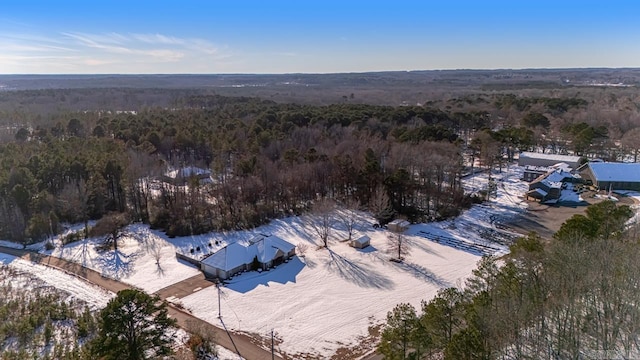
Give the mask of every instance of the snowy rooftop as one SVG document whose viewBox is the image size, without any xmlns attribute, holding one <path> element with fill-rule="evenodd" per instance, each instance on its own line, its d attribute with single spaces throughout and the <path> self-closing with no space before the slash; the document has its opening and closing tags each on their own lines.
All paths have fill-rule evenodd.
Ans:
<svg viewBox="0 0 640 360">
<path fill-rule="evenodd" d="M 575 177 L 570 173 L 561 169 L 556 170 L 550 173 L 546 176 L 546 180 L 553 182 L 561 182 L 566 180 L 564 179 L 570 179 Z"/>
<path fill-rule="evenodd" d="M 369 243 L 371 239 L 370 238 L 370 237 L 365 235 L 353 240 L 355 243 L 363 245 L 364 244 Z"/>
<path fill-rule="evenodd" d="M 572 169 L 570 165 L 564 162 L 560 162 L 551 166 L 553 168 L 559 169 L 563 170 L 567 172 L 570 172 Z"/>
<path fill-rule="evenodd" d="M 543 197 L 547 196 L 548 194 L 547 192 L 542 189 L 538 188 L 537 188 L 533 190 L 528 193 L 534 193 L 534 192 L 539 194 Z"/>
<path fill-rule="evenodd" d="M 265 263 L 277 257 L 278 251 L 287 253 L 294 249 L 294 245 L 276 236 L 264 236 L 252 241 L 239 241 L 231 244 L 203 260 L 202 263 L 225 271 L 231 270 L 245 264 L 251 263 L 256 256 L 260 262 Z"/>
<path fill-rule="evenodd" d="M 547 172 L 551 170 L 551 167 L 541 166 L 527 165 L 524 167 L 525 171 L 526 171 Z"/>
<path fill-rule="evenodd" d="M 394 225 L 406 227 L 410 226 L 410 222 L 409 222 L 406 220 L 401 219 L 397 219 L 392 221 L 387 225 Z"/>
<path fill-rule="evenodd" d="M 182 178 L 188 178 L 192 176 L 203 176 L 201 175 L 207 176 L 211 175 L 211 171 L 207 169 L 203 169 L 195 166 L 184 167 L 185 168 L 176 169 L 168 171 L 165 175 L 166 176 L 173 179 Z"/>
<path fill-rule="evenodd" d="M 547 154 L 532 152 L 523 152 L 518 155 L 522 158 L 543 159 L 557 161 L 558 163 L 562 162 L 569 163 L 577 163 L 581 157 L 577 156 L 565 155 L 553 154 Z"/>
<path fill-rule="evenodd" d="M 640 163 L 613 163 L 598 162 L 594 163 L 589 163 L 589 166 L 592 170 L 597 180 L 598 181 L 621 182 L 640 182 Z"/>
</svg>

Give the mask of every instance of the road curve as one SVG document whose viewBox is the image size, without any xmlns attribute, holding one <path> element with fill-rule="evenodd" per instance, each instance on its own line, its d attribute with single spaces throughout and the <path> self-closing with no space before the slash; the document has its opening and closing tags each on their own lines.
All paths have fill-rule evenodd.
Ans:
<svg viewBox="0 0 640 360">
<path fill-rule="evenodd" d="M 134 286 L 109 278 L 103 276 L 99 272 L 85 267 L 79 264 L 57 257 L 41 254 L 32 251 L 0 246 L 0 252 L 25 259 L 35 263 L 47 266 L 69 273 L 90 283 L 116 293 L 121 290 L 134 288 Z M 216 342 L 221 346 L 235 352 L 234 344 L 236 345 L 242 357 L 248 360 L 269 360 L 273 358 L 271 353 L 254 344 L 248 336 L 231 332 L 228 335 L 225 330 L 196 317 L 185 311 L 177 308 L 169 303 L 168 312 L 171 317 L 176 319 L 179 326 L 186 330 L 188 329 L 188 323 L 192 322 L 206 327 L 207 329 L 215 334 Z M 280 356 L 275 355 L 273 359 L 283 360 Z"/>
</svg>

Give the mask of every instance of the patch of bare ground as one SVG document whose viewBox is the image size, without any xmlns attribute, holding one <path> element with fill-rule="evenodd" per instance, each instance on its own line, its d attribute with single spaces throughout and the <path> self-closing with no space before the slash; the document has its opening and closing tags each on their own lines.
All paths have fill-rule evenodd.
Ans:
<svg viewBox="0 0 640 360">
<path fill-rule="evenodd" d="M 331 358 L 333 360 L 352 360 L 361 359 L 364 355 L 372 352 L 379 341 L 383 324 L 383 323 L 373 324 L 373 318 L 369 318 L 370 324 L 368 328 L 368 335 L 359 337 L 357 341 L 358 345 L 351 347 L 340 347 Z"/>
<path fill-rule="evenodd" d="M 604 199 L 594 198 L 595 192 L 586 192 L 581 195 L 587 204 L 579 205 L 547 205 L 534 201 L 529 201 L 527 210 L 520 215 L 504 223 L 505 226 L 524 235 L 534 231 L 543 238 L 550 240 L 555 232 L 560 228 L 563 223 L 574 215 L 586 213 L 587 205 L 601 202 Z M 619 197 L 619 204 L 632 205 L 635 201 L 628 197 Z"/>
<path fill-rule="evenodd" d="M 265 336 L 256 333 L 243 331 L 233 331 L 233 333 L 241 334 L 246 337 L 255 345 L 263 349 L 270 351 L 272 343 L 272 338 L 269 336 Z M 293 359 L 285 353 L 278 350 L 282 343 L 282 339 L 278 335 L 277 333 L 274 333 L 273 342 L 275 353 L 283 359 Z"/>
</svg>

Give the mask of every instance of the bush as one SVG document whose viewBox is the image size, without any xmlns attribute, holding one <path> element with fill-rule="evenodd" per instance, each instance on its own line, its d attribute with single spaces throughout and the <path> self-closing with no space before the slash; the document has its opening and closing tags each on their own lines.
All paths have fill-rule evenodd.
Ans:
<svg viewBox="0 0 640 360">
<path fill-rule="evenodd" d="M 83 239 L 83 235 L 81 234 L 84 230 L 76 232 L 72 232 L 65 236 L 61 238 L 62 244 L 65 245 L 78 241 L 82 240 Z"/>
<path fill-rule="evenodd" d="M 153 216 L 150 220 L 150 225 L 151 229 L 168 229 L 171 223 L 171 219 L 170 215 L 167 211 L 163 209 L 163 210 L 157 212 L 155 216 Z"/>
<path fill-rule="evenodd" d="M 50 251 L 54 249 L 55 247 L 55 246 L 51 241 L 47 241 L 45 244 L 45 250 Z"/>
<path fill-rule="evenodd" d="M 28 223 L 27 228 L 27 232 L 28 236 L 36 242 L 41 240 L 45 238 L 49 234 L 50 228 L 49 220 L 46 215 L 41 214 L 37 214 L 31 218 Z"/>
<path fill-rule="evenodd" d="M 445 220 L 451 218 L 458 216 L 460 214 L 460 210 L 459 208 L 447 205 L 442 205 L 435 211 L 437 211 L 437 215 L 436 219 L 439 221 Z"/>
</svg>

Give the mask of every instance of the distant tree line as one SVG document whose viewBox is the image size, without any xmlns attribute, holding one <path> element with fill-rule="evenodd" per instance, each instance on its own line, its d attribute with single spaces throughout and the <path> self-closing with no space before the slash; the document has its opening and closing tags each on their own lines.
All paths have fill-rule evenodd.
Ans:
<svg viewBox="0 0 640 360">
<path fill-rule="evenodd" d="M 216 229 L 252 228 L 273 218 L 306 212 L 314 202 L 328 197 L 344 204 L 354 199 L 363 207 L 382 206 L 379 222 L 389 221 L 396 213 L 414 221 L 452 216 L 471 201 L 461 188 L 463 142 L 458 135 L 467 124 L 442 111 L 419 107 L 392 107 L 361 105 L 310 106 L 277 104 L 256 99 L 213 97 L 186 98 L 177 109 L 152 108 L 134 113 L 104 113 L 90 112 L 63 114 L 47 126 L 23 127 L 16 133 L 14 142 L 0 146 L 0 233 L 3 237 L 25 242 L 40 240 L 59 231 L 59 222 L 87 222 L 111 212 L 128 212 L 131 219 L 149 223 L 174 235 L 196 234 Z M 187 187 L 161 181 L 168 167 L 179 168 L 192 165 L 212 170 L 213 184 L 202 184 L 194 178 L 185 180 Z"/>
<path fill-rule="evenodd" d="M 128 212 L 132 220 L 148 223 L 173 235 L 195 234 L 212 230 L 253 227 L 274 218 L 307 211 L 315 200 L 330 198 L 344 204 L 355 199 L 361 207 L 376 211 L 381 223 L 399 214 L 413 221 L 451 217 L 473 200 L 462 191 L 460 177 L 472 170 L 467 165 L 501 169 L 520 150 L 567 153 L 618 160 L 624 155 L 637 156 L 640 143 L 633 127 L 616 143 L 616 129 L 580 115 L 590 103 L 579 97 L 525 97 L 512 94 L 474 95 L 451 99 L 442 108 L 426 106 L 383 106 L 347 103 L 324 106 L 285 104 L 254 98 L 205 95 L 200 91 L 115 90 L 116 94 L 171 98 L 171 107 L 136 106 L 135 111 L 54 111 L 45 116 L 21 114 L 21 126 L 9 125 L 13 141 L 0 146 L 0 236 L 18 241 L 36 241 L 58 232 L 58 222 L 87 222 L 111 212 Z M 193 165 L 212 170 L 213 185 L 193 181 L 186 188 L 158 181 L 169 167 L 178 168 Z M 70 95 L 68 91 L 43 90 L 22 93 L 34 97 Z M 607 98 L 608 103 L 615 105 L 623 101 L 619 98 Z M 23 92 L 7 95 L 13 99 Z"/>
</svg>

